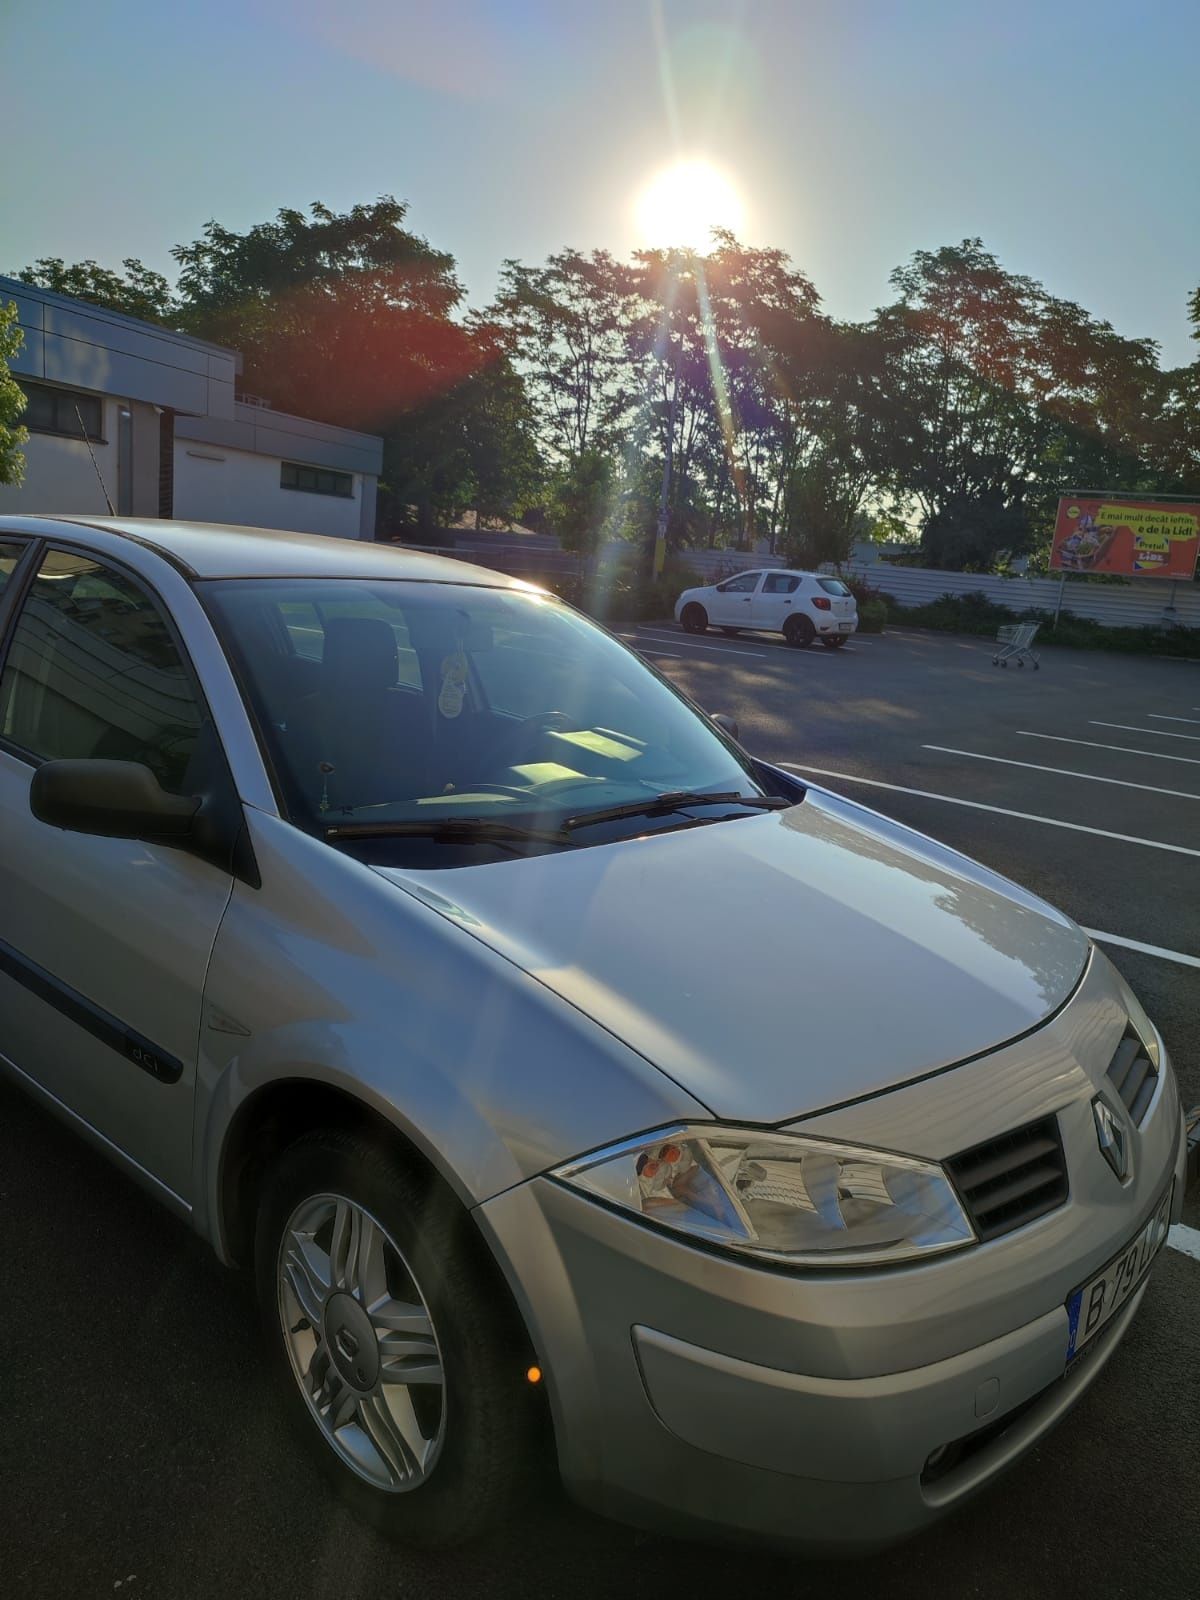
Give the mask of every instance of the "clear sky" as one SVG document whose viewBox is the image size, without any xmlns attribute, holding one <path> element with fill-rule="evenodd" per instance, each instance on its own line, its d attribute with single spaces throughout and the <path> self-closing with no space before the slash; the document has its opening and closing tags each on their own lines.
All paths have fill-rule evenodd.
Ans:
<svg viewBox="0 0 1200 1600">
<path fill-rule="evenodd" d="M 565 245 L 627 252 L 638 244 L 636 197 L 653 173 L 678 155 L 715 161 L 740 189 L 748 242 L 783 246 L 812 277 L 833 315 L 863 318 L 888 297 L 887 273 L 913 252 L 979 234 L 1000 259 L 1132 334 L 1160 340 L 1166 365 L 1195 359 L 1184 303 L 1200 280 L 1200 142 L 1197 131 L 1200 0 L 559 0 L 0 0 L 0 80 L 6 137 L 0 180 L 0 270 L 12 271 L 44 253 L 114 265 L 126 254 L 171 271 L 170 245 L 195 238 L 209 217 L 241 230 L 280 208 L 320 199 L 338 209 L 389 192 L 410 202 L 410 225 L 456 257 L 472 302 L 488 300 L 504 257 L 534 261 Z"/>
</svg>

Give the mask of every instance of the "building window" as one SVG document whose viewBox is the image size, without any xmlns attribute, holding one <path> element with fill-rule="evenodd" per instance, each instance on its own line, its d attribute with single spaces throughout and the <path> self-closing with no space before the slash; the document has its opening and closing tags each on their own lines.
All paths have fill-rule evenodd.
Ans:
<svg viewBox="0 0 1200 1600">
<path fill-rule="evenodd" d="M 100 397 L 72 390 L 55 388 L 22 381 L 21 386 L 27 396 L 28 406 L 19 421 L 32 432 L 49 433 L 81 439 L 80 417 L 88 438 L 93 442 L 103 442 L 103 405 Z"/>
<path fill-rule="evenodd" d="M 353 474 L 287 462 L 282 462 L 280 484 L 285 489 L 353 499 Z"/>
</svg>

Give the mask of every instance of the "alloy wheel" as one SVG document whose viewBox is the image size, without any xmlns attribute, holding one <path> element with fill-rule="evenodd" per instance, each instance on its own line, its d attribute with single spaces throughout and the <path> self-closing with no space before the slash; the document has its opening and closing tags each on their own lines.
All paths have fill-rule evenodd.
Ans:
<svg viewBox="0 0 1200 1600">
<path fill-rule="evenodd" d="M 311 1413 L 332 1448 L 352 1471 L 377 1489 L 393 1493 L 407 1492 L 427 1480 L 441 1451 L 445 1428 L 445 1386 L 442 1356 L 428 1305 L 408 1261 L 380 1222 L 345 1195 L 321 1194 L 305 1199 L 293 1210 L 282 1235 L 277 1264 L 279 1316 L 292 1370 Z"/>
</svg>

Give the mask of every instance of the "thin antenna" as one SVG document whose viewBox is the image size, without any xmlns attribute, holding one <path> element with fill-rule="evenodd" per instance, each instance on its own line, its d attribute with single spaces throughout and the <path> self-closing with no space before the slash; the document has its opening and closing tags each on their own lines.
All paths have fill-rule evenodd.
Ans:
<svg viewBox="0 0 1200 1600">
<path fill-rule="evenodd" d="M 90 458 L 107 505 L 109 515 L 115 517 L 116 513 L 106 487 L 85 426 L 80 409 L 77 404 L 74 409 L 81 429 L 81 433 L 88 450 Z"/>
</svg>

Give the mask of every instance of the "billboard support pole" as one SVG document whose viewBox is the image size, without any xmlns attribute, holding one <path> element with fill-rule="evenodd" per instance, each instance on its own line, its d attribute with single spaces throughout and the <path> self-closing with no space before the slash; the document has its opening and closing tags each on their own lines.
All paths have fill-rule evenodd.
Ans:
<svg viewBox="0 0 1200 1600">
<path fill-rule="evenodd" d="M 1065 572 L 1060 576 L 1060 581 L 1052 627 L 1056 629 L 1061 611 L 1065 586 L 1065 581 L 1066 575 Z"/>
</svg>

